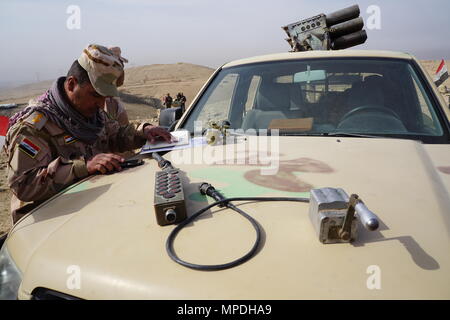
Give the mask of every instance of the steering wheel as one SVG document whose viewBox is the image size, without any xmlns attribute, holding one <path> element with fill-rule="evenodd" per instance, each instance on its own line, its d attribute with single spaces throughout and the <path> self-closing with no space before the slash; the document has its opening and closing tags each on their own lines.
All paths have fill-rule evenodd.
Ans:
<svg viewBox="0 0 450 320">
<path fill-rule="evenodd" d="M 398 114 L 391 109 L 378 105 L 364 105 L 366 106 L 361 106 L 353 109 L 348 112 L 341 118 L 340 123 L 349 118 L 359 113 L 364 112 L 376 111 L 391 115 L 401 122 L 403 122 L 402 121 Z"/>
</svg>

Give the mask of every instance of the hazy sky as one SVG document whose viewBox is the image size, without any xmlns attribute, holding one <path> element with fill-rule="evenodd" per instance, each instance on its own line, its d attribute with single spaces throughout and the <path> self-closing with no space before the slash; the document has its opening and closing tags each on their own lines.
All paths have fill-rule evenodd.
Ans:
<svg viewBox="0 0 450 320">
<path fill-rule="evenodd" d="M 209 66 L 215 68 L 228 61 L 251 56 L 277 52 L 285 52 L 290 49 L 281 26 L 321 13 L 329 13 L 354 4 L 359 4 L 365 23 L 370 16 L 366 11 L 371 4 L 380 7 L 381 29 L 367 30 L 368 40 L 357 49 L 378 49 L 408 52 L 422 59 L 433 59 L 450 58 L 450 44 L 448 40 L 450 32 L 450 0 L 379 0 L 308 0 L 84 0 L 0 0 L 0 86 L 51 79 L 64 74 L 86 45 L 90 43 L 120 46 L 123 54 L 130 62 L 127 67 L 149 64 L 160 64 L 185 62 Z M 71 4 L 80 7 L 80 29 L 69 30 L 66 24 L 71 15 L 66 11 Z"/>
</svg>

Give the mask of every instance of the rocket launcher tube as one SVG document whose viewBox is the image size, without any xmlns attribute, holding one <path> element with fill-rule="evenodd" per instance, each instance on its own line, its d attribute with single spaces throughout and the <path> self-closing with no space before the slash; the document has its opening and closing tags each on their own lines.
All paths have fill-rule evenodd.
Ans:
<svg viewBox="0 0 450 320">
<path fill-rule="evenodd" d="M 341 36 L 359 31 L 364 27 L 364 22 L 362 18 L 363 17 L 359 17 L 349 21 L 343 22 L 339 24 L 333 26 L 329 28 L 329 32 L 332 39 L 335 39 Z"/>
<path fill-rule="evenodd" d="M 360 10 L 358 5 L 354 5 L 337 11 L 326 15 L 326 23 L 328 27 L 330 27 L 336 24 L 352 19 L 357 18 L 360 14 Z"/>
</svg>

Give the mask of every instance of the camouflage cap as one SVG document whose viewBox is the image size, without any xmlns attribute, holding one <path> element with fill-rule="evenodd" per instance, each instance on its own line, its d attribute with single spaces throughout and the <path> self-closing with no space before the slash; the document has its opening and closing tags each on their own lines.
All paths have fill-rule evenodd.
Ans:
<svg viewBox="0 0 450 320">
<path fill-rule="evenodd" d="M 115 55 L 121 60 L 122 64 L 124 63 L 128 63 L 128 60 L 121 56 L 121 51 L 120 47 L 109 47 L 108 49 L 113 52 L 114 56 Z M 118 87 L 122 86 L 124 82 L 124 78 L 125 74 L 124 71 L 123 71 L 121 76 L 117 79 L 116 83 L 117 87 Z"/>
<path fill-rule="evenodd" d="M 87 48 L 84 49 L 78 60 L 80 64 L 87 72 L 92 85 L 99 94 L 103 96 L 118 96 L 117 81 L 124 73 L 124 63 L 127 60 L 120 56 L 120 48 L 117 56 L 117 50 L 113 51 L 103 46 L 94 44 L 90 44 Z"/>
</svg>

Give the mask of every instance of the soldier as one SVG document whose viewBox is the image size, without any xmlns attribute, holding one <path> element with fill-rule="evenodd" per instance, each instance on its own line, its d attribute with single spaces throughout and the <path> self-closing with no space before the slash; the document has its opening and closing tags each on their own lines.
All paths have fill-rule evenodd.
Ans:
<svg viewBox="0 0 450 320">
<path fill-rule="evenodd" d="M 183 94 L 182 92 L 178 92 L 175 100 L 176 104 L 175 106 L 180 107 L 181 107 L 181 110 L 183 114 L 185 110 L 185 106 L 186 98 Z"/>
<path fill-rule="evenodd" d="M 167 108 L 171 108 L 171 107 L 173 100 L 171 96 L 170 97 L 170 93 L 166 93 L 168 94 L 164 97 L 163 105 L 167 106 L 165 107 Z"/>
<path fill-rule="evenodd" d="M 186 98 L 183 93 L 182 91 L 180 94 L 180 100 L 181 104 L 180 104 L 182 112 L 183 114 L 185 110 L 185 108 Z"/>
<path fill-rule="evenodd" d="M 158 138 L 170 142 L 172 137 L 165 129 L 144 123 L 136 127 L 130 124 L 124 126 L 110 125 L 103 109 L 105 97 L 118 96 L 117 81 L 123 72 L 123 66 L 115 55 L 105 47 L 97 45 L 89 45 L 72 65 L 66 77 L 60 77 L 43 96 L 10 119 L 10 128 L 7 134 L 5 148 L 7 152 L 9 170 L 8 182 L 12 192 L 11 207 L 13 223 L 17 222 L 22 216 L 41 203 L 73 183 L 90 175 L 98 173 L 102 174 L 121 170 L 120 163 L 125 160 L 112 152 L 121 152 L 141 147 L 148 140 L 153 144 Z"/>
</svg>

